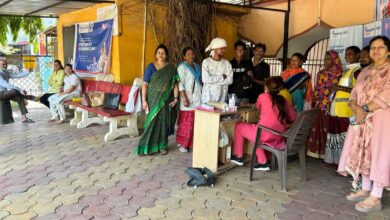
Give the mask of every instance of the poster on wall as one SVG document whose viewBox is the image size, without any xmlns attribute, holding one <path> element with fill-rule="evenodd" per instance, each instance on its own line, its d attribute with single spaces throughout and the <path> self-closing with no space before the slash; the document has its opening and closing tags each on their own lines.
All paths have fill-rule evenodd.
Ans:
<svg viewBox="0 0 390 220">
<path fill-rule="evenodd" d="M 104 7 L 102 7 L 97 9 L 97 20 L 99 21 L 104 20 L 113 19 L 113 35 L 116 36 L 120 34 L 118 20 L 119 22 L 118 15 L 118 7 L 116 4 L 108 6 Z"/>
<path fill-rule="evenodd" d="M 390 37 L 390 18 L 386 18 L 388 19 L 383 19 L 381 22 L 382 27 L 381 34 L 382 35 L 386 35 L 384 36 Z"/>
<path fill-rule="evenodd" d="M 383 24 L 382 26 L 382 21 L 376 21 L 364 25 L 363 28 L 363 47 L 367 46 L 372 38 L 378 35 L 380 35 L 382 34 L 382 30 Z"/>
<path fill-rule="evenodd" d="M 79 73 L 93 74 L 106 73 L 110 70 L 111 48 L 112 40 L 112 35 L 113 19 L 99 21 L 76 24 L 75 38 L 74 61 L 73 65 L 76 72 Z"/>
<path fill-rule="evenodd" d="M 382 20 L 380 19 L 390 18 L 390 0 L 376 0 L 376 16 L 376 20 Z"/>
<path fill-rule="evenodd" d="M 340 28 L 331 29 L 330 31 L 330 35 L 328 47 L 329 50 L 336 50 L 339 54 L 342 61 L 344 65 L 346 65 L 345 58 L 345 49 L 350 46 L 357 46 L 360 48 L 362 47 L 363 39 L 362 33 L 363 31 L 363 26 L 361 25 L 355 25 L 357 26 L 352 26 Z"/>
</svg>

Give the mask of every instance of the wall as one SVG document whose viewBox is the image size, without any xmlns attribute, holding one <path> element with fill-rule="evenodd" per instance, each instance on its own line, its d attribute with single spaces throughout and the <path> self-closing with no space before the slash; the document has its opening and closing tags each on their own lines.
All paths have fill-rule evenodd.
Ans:
<svg viewBox="0 0 390 220">
<path fill-rule="evenodd" d="M 63 27 L 68 27 L 73 25 L 77 23 L 92 21 L 96 20 L 96 12 L 98 7 L 103 7 L 111 4 L 99 4 L 92 7 L 60 15 L 57 22 L 58 57 L 60 61 L 67 62 L 64 58 L 64 45 L 63 47 L 64 40 Z M 114 37 L 112 47 L 112 58 L 110 72 L 114 74 L 117 82 L 117 76 L 120 80 L 120 69 L 118 43 L 118 37 Z"/>
<path fill-rule="evenodd" d="M 290 24 L 289 33 L 290 39 L 318 25 L 318 16 L 320 11 L 322 24 L 329 27 L 340 27 L 367 23 L 372 21 L 374 14 L 374 1 L 370 0 L 322 0 L 319 11 L 319 0 L 293 0 L 291 3 Z M 276 54 L 283 42 L 284 14 L 280 13 L 254 9 L 251 13 L 243 17 L 243 27 L 239 32 L 243 37 L 255 42 L 262 42 L 266 43 L 268 47 L 266 55 L 271 56 Z M 271 4 L 265 7 L 280 9 L 287 9 L 287 3 Z"/>
<path fill-rule="evenodd" d="M 154 52 L 157 45 L 161 43 L 162 39 L 157 39 L 150 21 L 150 15 L 148 14 L 146 33 L 146 38 L 144 38 L 144 31 L 145 7 L 141 0 L 116 0 L 117 5 L 121 6 L 121 35 L 113 37 L 111 64 L 110 72 L 115 75 L 115 81 L 120 83 L 131 84 L 134 79 L 143 75 L 144 67 L 155 60 Z M 230 7 L 224 7 L 224 13 L 229 13 L 229 17 L 217 11 L 217 15 L 215 21 L 215 30 L 212 32 L 217 36 L 225 38 L 228 43 L 228 49 L 225 57 L 230 60 L 234 55 L 233 45 L 237 38 L 238 23 L 232 17 L 235 13 L 242 14 L 249 11 Z M 92 7 L 61 15 L 58 20 L 58 24 L 57 28 L 58 34 L 58 53 L 60 60 L 64 60 L 63 35 L 62 28 L 77 23 L 96 20 L 96 12 L 97 8 L 106 6 L 109 4 L 99 4 Z M 157 23 L 162 22 L 165 8 L 156 6 L 160 17 L 155 19 Z M 143 61 L 144 39 L 146 44 L 145 51 L 145 63 Z"/>
</svg>

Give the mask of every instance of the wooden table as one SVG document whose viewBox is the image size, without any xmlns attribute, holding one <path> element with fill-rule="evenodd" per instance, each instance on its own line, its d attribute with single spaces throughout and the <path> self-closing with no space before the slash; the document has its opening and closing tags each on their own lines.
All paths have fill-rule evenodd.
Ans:
<svg viewBox="0 0 390 220">
<path fill-rule="evenodd" d="M 252 111 L 258 111 L 250 108 L 243 108 L 245 109 L 240 109 L 236 112 L 223 112 L 219 110 L 209 111 L 195 110 L 194 137 L 193 150 L 193 156 L 192 167 L 207 167 L 213 172 L 217 174 L 221 173 L 236 166 L 236 165 L 230 162 L 223 164 L 218 164 L 218 158 L 219 128 L 223 127 L 231 140 L 234 140 L 234 126 L 237 121 L 248 121 L 253 120 L 253 114 L 258 118 L 258 113 Z M 222 121 L 221 117 L 236 116 L 238 115 L 242 117 L 239 119 Z M 244 151 L 248 153 L 248 150 Z"/>
</svg>

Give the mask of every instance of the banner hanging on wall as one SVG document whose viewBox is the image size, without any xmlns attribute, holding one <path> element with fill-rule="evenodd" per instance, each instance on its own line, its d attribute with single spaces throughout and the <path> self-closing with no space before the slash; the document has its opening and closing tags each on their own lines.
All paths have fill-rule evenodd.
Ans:
<svg viewBox="0 0 390 220">
<path fill-rule="evenodd" d="M 360 48 L 362 47 L 363 40 L 362 37 L 363 26 L 361 25 L 355 25 L 357 26 L 352 26 L 340 28 L 331 29 L 330 31 L 330 35 L 328 47 L 329 50 L 334 50 L 338 52 L 342 61 L 344 65 L 346 65 L 345 56 L 345 49 L 350 46 L 356 46 Z"/>
<path fill-rule="evenodd" d="M 113 23 L 113 19 L 99 21 L 76 24 L 75 38 L 74 61 L 74 70 L 78 73 L 96 74 L 103 73 L 107 73 L 110 69 L 111 51 L 112 37 Z"/>
<path fill-rule="evenodd" d="M 387 18 L 390 18 L 390 0 L 376 0 L 376 5 L 375 20 L 379 20 Z"/>
</svg>

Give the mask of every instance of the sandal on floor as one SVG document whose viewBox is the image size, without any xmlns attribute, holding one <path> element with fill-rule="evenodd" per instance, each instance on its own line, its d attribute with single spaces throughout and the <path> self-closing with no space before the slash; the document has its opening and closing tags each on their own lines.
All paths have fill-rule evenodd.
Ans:
<svg viewBox="0 0 390 220">
<path fill-rule="evenodd" d="M 65 120 L 59 120 L 54 123 L 56 124 L 61 124 L 65 123 Z"/>
<path fill-rule="evenodd" d="M 368 213 L 372 212 L 379 211 L 382 209 L 381 201 L 379 199 L 379 202 L 375 201 L 371 196 L 365 199 L 365 200 L 360 202 L 355 205 L 355 209 L 361 212 Z"/>
<path fill-rule="evenodd" d="M 166 150 L 160 150 L 160 154 L 163 155 L 165 155 L 169 152 Z"/>
<path fill-rule="evenodd" d="M 346 199 L 350 201 L 359 202 L 364 200 L 370 196 L 370 193 L 362 190 L 358 190 L 360 191 L 353 192 L 347 195 L 346 198 Z"/>
<path fill-rule="evenodd" d="M 35 123 L 35 121 L 29 118 L 24 119 L 26 120 L 20 121 L 23 123 Z"/>
</svg>

